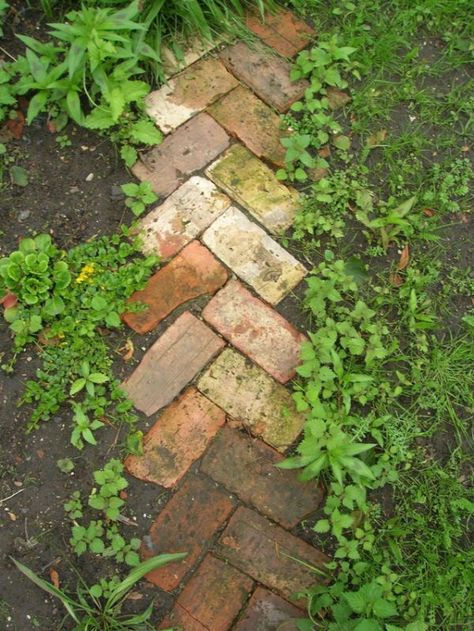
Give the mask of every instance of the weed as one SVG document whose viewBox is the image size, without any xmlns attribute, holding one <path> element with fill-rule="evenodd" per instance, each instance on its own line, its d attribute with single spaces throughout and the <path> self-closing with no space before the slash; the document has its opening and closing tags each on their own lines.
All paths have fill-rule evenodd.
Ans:
<svg viewBox="0 0 474 631">
<path fill-rule="evenodd" d="M 158 198 L 152 189 L 151 183 L 147 181 L 143 181 L 138 184 L 134 183 L 130 183 L 122 185 L 121 188 L 127 197 L 125 201 L 126 206 L 130 208 L 135 216 L 138 216 L 144 212 L 147 205 L 154 203 Z"/>
</svg>

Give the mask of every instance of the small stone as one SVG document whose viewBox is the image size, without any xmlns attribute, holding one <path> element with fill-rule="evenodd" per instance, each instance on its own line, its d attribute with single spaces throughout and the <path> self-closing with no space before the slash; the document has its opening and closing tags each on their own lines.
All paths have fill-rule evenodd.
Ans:
<svg viewBox="0 0 474 631">
<path fill-rule="evenodd" d="M 86 176 L 85 181 L 88 182 L 89 182 L 93 180 L 94 178 L 94 173 L 90 173 Z"/>
<path fill-rule="evenodd" d="M 121 188 L 121 186 L 117 185 L 112 185 L 110 191 L 110 197 L 112 201 L 120 201 L 124 199 L 125 195 Z"/>
<path fill-rule="evenodd" d="M 18 213 L 18 221 L 22 222 L 29 218 L 30 214 L 31 216 L 31 211 L 27 210 L 23 210 Z"/>
<path fill-rule="evenodd" d="M 232 426 L 247 428 L 252 434 L 261 438 L 280 452 L 284 452 L 298 437 L 302 430 L 305 418 L 303 414 L 297 412 L 289 391 L 283 386 L 275 381 L 259 367 L 252 364 L 232 348 L 226 348 L 199 379 L 198 388 L 206 397 L 225 410 L 233 420 Z"/>
<path fill-rule="evenodd" d="M 272 233 L 281 233 L 292 225 L 299 206 L 299 194 L 278 181 L 271 169 L 240 144 L 235 144 L 221 156 L 207 169 L 206 174 L 231 197 L 240 204 L 267 229 Z"/>
<path fill-rule="evenodd" d="M 284 249 L 257 225 L 249 220 L 241 211 L 234 207 L 230 207 L 206 230 L 202 238 L 205 244 L 238 276 L 252 287 L 265 300 L 271 304 L 275 305 L 303 279 L 307 272 L 303 265 Z"/>
</svg>

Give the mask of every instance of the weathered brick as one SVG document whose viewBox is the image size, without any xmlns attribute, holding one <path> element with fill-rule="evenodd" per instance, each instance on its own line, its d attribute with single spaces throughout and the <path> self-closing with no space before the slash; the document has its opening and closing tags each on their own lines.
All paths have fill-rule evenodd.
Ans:
<svg viewBox="0 0 474 631">
<path fill-rule="evenodd" d="M 151 92 L 145 99 L 147 113 L 164 133 L 169 133 L 238 85 L 237 79 L 229 73 L 217 58 L 209 58 L 197 62 L 169 81 L 158 90 Z"/>
<path fill-rule="evenodd" d="M 168 197 L 163 203 L 145 216 L 139 223 L 139 228 L 143 242 L 143 251 L 147 254 L 156 254 L 165 259 L 171 258 L 189 242 L 200 235 L 231 203 L 229 198 L 215 187 L 213 183 L 206 178 L 198 176 L 193 176 Z"/>
<path fill-rule="evenodd" d="M 198 380 L 198 387 L 201 392 L 226 411 L 233 420 L 232 425 L 247 427 L 254 435 L 262 437 L 264 441 L 283 452 L 295 441 L 302 429 L 304 422 L 304 416 L 296 411 L 289 391 L 257 366 L 253 365 L 235 350 L 227 347 Z"/>
<path fill-rule="evenodd" d="M 301 98 L 309 84 L 306 80 L 292 82 L 290 78 L 291 64 L 283 59 L 276 56 L 263 47 L 251 48 L 242 41 L 228 47 L 220 54 L 225 66 L 240 80 L 247 85 L 264 101 L 280 112 L 285 112 L 293 102 Z"/>
<path fill-rule="evenodd" d="M 207 364 L 224 347 L 224 342 L 216 335 L 208 327 L 189 312 L 185 312 L 178 318 L 152 346 L 147 352 L 139 365 L 128 379 L 121 386 L 133 403 L 135 407 L 149 416 L 172 401 L 181 391 Z"/>
<path fill-rule="evenodd" d="M 129 312 L 123 315 L 123 320 L 133 329 L 139 333 L 146 333 L 152 330 L 177 307 L 190 300 L 205 294 L 213 294 L 227 281 L 227 273 L 225 269 L 212 255 L 209 251 L 196 240 L 188 245 L 169 263 L 150 278 L 143 290 L 135 292 L 130 299 L 129 303 L 140 303 L 147 306 L 147 310 L 136 312 Z"/>
<path fill-rule="evenodd" d="M 289 620 L 302 618 L 302 612 L 296 607 L 275 594 L 261 587 L 257 587 L 251 598 L 245 611 L 234 628 L 234 631 L 279 631 L 279 626 Z"/>
<path fill-rule="evenodd" d="M 246 21 L 247 25 L 264 43 L 272 48 L 282 55 L 287 57 L 291 57 L 301 50 L 306 47 L 311 36 L 314 36 L 314 30 L 306 23 L 298 19 L 290 11 L 280 10 L 274 14 L 266 12 L 263 23 L 260 16 L 254 15 L 248 16 Z"/>
<path fill-rule="evenodd" d="M 275 465 L 283 459 L 279 453 L 258 439 L 253 439 L 234 429 L 224 427 L 211 445 L 202 462 L 201 470 L 234 493 L 246 503 L 255 506 L 258 510 L 286 528 L 291 528 L 297 525 L 300 521 L 319 507 L 323 497 L 322 489 L 315 484 L 306 484 L 299 481 L 295 471 L 278 469 Z"/>
<path fill-rule="evenodd" d="M 294 594 L 310 587 L 321 580 L 319 575 L 309 567 L 324 570 L 325 564 L 331 560 L 320 551 L 252 510 L 245 507 L 239 507 L 221 536 L 215 550 L 216 555 L 227 560 L 233 565 L 267 587 L 276 591 L 285 598 L 289 598 Z"/>
<path fill-rule="evenodd" d="M 143 454 L 139 456 L 129 456 L 125 461 L 125 465 L 129 473 L 140 479 L 167 487 L 172 487 L 186 472 L 193 462 L 201 456 L 218 430 L 225 422 L 224 412 L 199 393 L 193 386 L 181 395 L 179 399 L 168 406 L 152 428 L 145 436 L 143 442 Z"/>
<path fill-rule="evenodd" d="M 149 181 L 157 194 L 165 196 L 171 193 L 183 183 L 190 175 L 203 168 L 228 147 L 229 138 L 225 131 L 207 114 L 203 112 L 194 117 L 170 135 L 159 145 L 142 155 L 132 169 L 133 174 L 142 181 Z"/>
<path fill-rule="evenodd" d="M 211 106 L 207 110 L 215 119 L 230 135 L 236 137 L 242 142 L 256 155 L 277 166 L 285 166 L 285 150 L 281 144 L 280 139 L 283 135 L 281 119 L 272 109 L 245 87 L 240 85 Z"/>
<path fill-rule="evenodd" d="M 182 59 L 178 59 L 173 51 L 168 46 L 162 46 L 160 52 L 163 65 L 163 69 L 165 76 L 169 77 L 176 74 L 197 61 L 213 49 L 220 43 L 216 37 L 212 42 L 198 37 L 191 39 L 182 51 Z"/>
<path fill-rule="evenodd" d="M 247 599 L 249 593 L 253 588 L 253 581 L 231 566 L 208 554 L 179 596 L 171 613 L 158 628 L 163 629 L 180 626 L 188 631 L 205 629 L 209 631 L 227 631 Z M 201 626 L 194 627 L 194 621 Z"/>
<path fill-rule="evenodd" d="M 295 370 L 300 361 L 300 346 L 307 339 L 276 311 L 252 295 L 239 281 L 231 280 L 223 289 L 218 292 L 205 308 L 202 315 L 224 337 L 233 345 L 259 365 L 281 383 L 285 383 L 295 375 Z"/>
<path fill-rule="evenodd" d="M 167 591 L 175 589 L 200 557 L 209 547 L 214 535 L 228 519 L 234 507 L 232 499 L 211 480 L 203 477 L 194 476 L 184 481 L 182 486 L 171 499 L 152 524 L 149 535 L 145 536 L 141 550 L 144 559 L 163 553 L 187 552 L 186 558 L 181 562 L 162 567 L 149 573 L 146 578 L 154 584 Z"/>
<path fill-rule="evenodd" d="M 300 282 L 307 272 L 303 265 L 284 249 L 261 228 L 246 217 L 241 211 L 234 207 L 230 207 L 206 230 L 202 238 L 206 245 L 240 278 L 255 289 L 260 296 L 272 305 L 276 304 Z"/>
<path fill-rule="evenodd" d="M 292 225 L 299 206 L 299 194 L 293 189 L 287 187 L 278 180 L 272 170 L 243 146 L 239 144 L 235 144 L 209 167 L 206 172 L 211 179 L 241 205 L 272 233 L 281 233 Z"/>
</svg>

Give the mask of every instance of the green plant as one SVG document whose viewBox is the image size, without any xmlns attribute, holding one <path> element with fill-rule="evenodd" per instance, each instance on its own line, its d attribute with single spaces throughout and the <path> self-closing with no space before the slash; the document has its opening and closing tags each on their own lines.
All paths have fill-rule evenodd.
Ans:
<svg viewBox="0 0 474 631">
<path fill-rule="evenodd" d="M 157 195 L 153 192 L 151 183 L 147 181 L 145 181 L 138 183 L 128 183 L 121 186 L 121 188 L 127 197 L 125 201 L 126 206 L 130 208 L 135 216 L 141 215 L 145 210 L 147 205 L 154 203 L 158 199 Z"/>
<path fill-rule="evenodd" d="M 94 489 L 89 497 L 88 503 L 91 507 L 104 512 L 108 520 L 116 520 L 120 514 L 120 508 L 126 503 L 119 496 L 121 491 L 127 488 L 128 484 L 126 480 L 122 475 L 124 468 L 122 463 L 118 460 L 112 459 L 105 465 L 103 470 L 94 471 L 94 479 L 98 486 L 98 490 Z"/>
<path fill-rule="evenodd" d="M 83 506 L 80 491 L 74 491 L 71 495 L 70 499 L 64 504 L 64 509 L 69 519 L 73 520 L 80 519 L 83 515 Z"/>
<path fill-rule="evenodd" d="M 56 141 L 62 150 L 63 149 L 72 145 L 72 142 L 66 133 L 61 135 L 57 135 L 56 137 Z"/>
<path fill-rule="evenodd" d="M 455 213 L 461 211 L 461 199 L 464 203 L 469 202 L 469 199 L 465 199 L 469 192 L 471 184 L 474 180 L 474 171 L 469 160 L 465 159 L 457 159 L 448 165 L 434 164 L 424 185 L 424 192 L 422 196 L 422 201 L 427 205 L 433 208 L 436 212 L 445 213 Z"/>
<path fill-rule="evenodd" d="M 72 527 L 70 543 L 76 554 L 79 556 L 88 551 L 92 552 L 94 554 L 102 554 L 105 550 L 105 546 L 103 541 L 103 537 L 105 533 L 104 525 L 102 520 L 91 520 L 87 526 L 88 527 L 77 524 Z"/>
<path fill-rule="evenodd" d="M 131 631 L 135 629 L 152 628 L 147 623 L 151 616 L 153 609 L 153 602 L 143 613 L 133 615 L 121 614 L 125 598 L 132 587 L 148 573 L 169 563 L 180 561 L 187 555 L 182 553 L 159 555 L 147 560 L 137 566 L 121 581 L 108 582 L 105 588 L 100 582 L 90 587 L 82 583 L 77 589 L 77 596 L 73 597 L 44 580 L 23 564 L 12 559 L 18 569 L 34 583 L 49 594 L 59 599 L 67 611 L 67 615 L 74 623 L 73 631 Z"/>
</svg>

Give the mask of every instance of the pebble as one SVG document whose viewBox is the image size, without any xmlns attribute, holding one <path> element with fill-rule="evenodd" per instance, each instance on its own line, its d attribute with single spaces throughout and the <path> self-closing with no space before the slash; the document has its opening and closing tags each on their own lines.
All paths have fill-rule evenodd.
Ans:
<svg viewBox="0 0 474 631">
<path fill-rule="evenodd" d="M 94 173 L 89 173 L 85 179 L 86 182 L 89 182 L 93 180 L 94 178 Z"/>
<path fill-rule="evenodd" d="M 118 185 L 112 185 L 110 191 L 110 197 L 112 201 L 118 201 L 123 200 L 125 196 L 120 186 Z"/>
<path fill-rule="evenodd" d="M 27 220 L 31 213 L 29 210 L 23 210 L 19 212 L 18 217 L 18 221 L 22 221 Z"/>
</svg>

